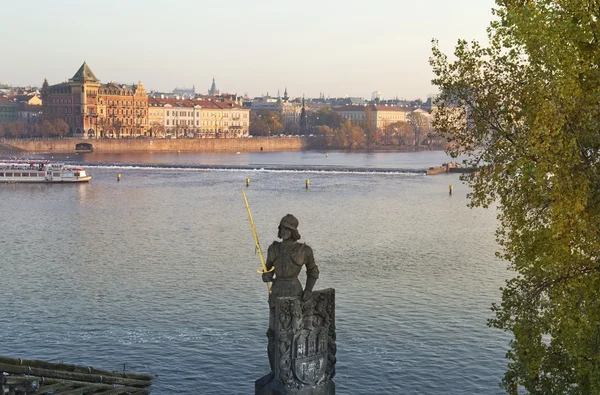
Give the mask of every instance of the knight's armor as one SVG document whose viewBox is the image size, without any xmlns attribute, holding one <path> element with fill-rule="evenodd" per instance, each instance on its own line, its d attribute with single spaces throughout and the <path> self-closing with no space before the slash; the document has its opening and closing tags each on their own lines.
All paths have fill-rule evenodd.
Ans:
<svg viewBox="0 0 600 395">
<path fill-rule="evenodd" d="M 307 245 L 299 242 L 287 243 L 274 241 L 271 245 L 268 250 L 267 260 L 266 265 L 268 270 L 275 266 L 272 290 L 269 300 L 270 307 L 272 307 L 272 298 L 279 297 L 292 297 L 302 295 L 303 291 L 302 286 L 298 278 L 303 265 L 305 265 L 307 277 L 305 289 L 311 291 L 319 275 L 319 270 L 317 265 L 315 264 L 312 249 Z"/>
<path fill-rule="evenodd" d="M 273 339 L 275 316 L 274 300 L 278 297 L 299 297 L 303 295 L 303 289 L 298 277 L 301 271 L 302 266 L 306 266 L 306 273 L 307 277 L 304 291 L 312 291 L 313 288 L 319 276 L 319 271 L 318 267 L 315 263 L 312 249 L 308 245 L 295 241 L 289 240 L 281 242 L 275 241 L 269 246 L 268 250 L 266 266 L 268 271 L 274 266 L 274 275 L 272 282 L 271 294 L 269 296 L 269 306 L 270 310 L 269 319 L 269 328 L 267 332 L 269 361 L 273 372 L 273 358 L 275 345 Z M 281 220 L 280 229 L 284 227 L 293 231 L 296 235 L 296 239 L 301 238 L 297 232 L 298 220 L 293 216 L 288 214 Z"/>
</svg>

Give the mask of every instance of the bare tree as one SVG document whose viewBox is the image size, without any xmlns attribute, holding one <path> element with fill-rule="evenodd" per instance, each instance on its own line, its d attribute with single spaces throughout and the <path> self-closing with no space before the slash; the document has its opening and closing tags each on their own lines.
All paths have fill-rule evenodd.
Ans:
<svg viewBox="0 0 600 395">
<path fill-rule="evenodd" d="M 97 133 L 97 136 L 102 137 L 106 137 L 107 135 L 107 129 L 109 129 L 109 122 L 108 118 L 104 117 L 100 118 L 98 118 L 97 124 L 97 128 L 99 128 L 99 136 Z"/>
<path fill-rule="evenodd" d="M 123 124 L 121 120 L 119 119 L 115 119 L 112 124 L 112 126 L 116 134 L 116 138 L 120 138 L 120 136 Z"/>
<path fill-rule="evenodd" d="M 290 121 L 288 121 L 285 125 L 284 129 L 284 133 L 288 135 L 296 135 L 300 133 L 300 127 L 298 122 Z"/>
<path fill-rule="evenodd" d="M 408 123 L 412 126 L 414 134 L 414 145 L 417 146 L 421 144 L 422 139 L 427 136 L 430 131 L 430 123 L 428 117 L 427 117 L 419 112 L 414 111 L 408 114 L 407 119 Z"/>
<path fill-rule="evenodd" d="M 150 133 L 151 137 L 165 136 L 165 129 L 164 125 L 158 122 L 153 122 L 151 126 Z"/>
<path fill-rule="evenodd" d="M 362 123 L 362 127 L 366 136 L 366 141 L 367 147 L 369 147 L 378 140 L 376 121 L 372 109 L 370 105 L 365 107 L 364 123 Z"/>
<path fill-rule="evenodd" d="M 68 134 L 69 130 L 69 126 L 63 119 L 59 118 L 55 119 L 56 120 L 51 121 L 54 128 L 54 132 L 56 136 L 60 137 L 64 137 Z"/>
<path fill-rule="evenodd" d="M 41 131 L 42 133 L 42 137 L 54 137 L 55 135 L 55 128 L 52 122 L 48 120 L 44 120 L 42 123 Z"/>
</svg>

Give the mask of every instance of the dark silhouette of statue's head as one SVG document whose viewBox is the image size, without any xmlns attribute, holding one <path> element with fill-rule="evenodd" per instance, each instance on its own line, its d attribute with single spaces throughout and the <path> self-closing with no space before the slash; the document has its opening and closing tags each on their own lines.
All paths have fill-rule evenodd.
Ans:
<svg viewBox="0 0 600 395">
<path fill-rule="evenodd" d="M 291 231 L 291 238 L 295 241 L 299 240 L 301 237 L 297 229 L 299 222 L 297 218 L 290 214 L 288 214 L 282 218 L 279 225 L 278 230 L 278 238 L 282 238 L 282 228 L 285 228 Z"/>
</svg>

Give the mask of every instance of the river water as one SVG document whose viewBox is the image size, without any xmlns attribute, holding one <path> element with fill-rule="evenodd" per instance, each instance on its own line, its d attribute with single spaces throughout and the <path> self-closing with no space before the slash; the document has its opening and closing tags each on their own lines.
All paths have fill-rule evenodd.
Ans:
<svg viewBox="0 0 600 395">
<path fill-rule="evenodd" d="M 268 372 L 265 332 L 268 324 L 267 291 L 256 270 L 260 268 L 241 192 L 245 187 L 264 252 L 276 237 L 279 218 L 290 212 L 299 218 L 302 240 L 313 248 L 321 274 L 315 289 L 335 287 L 338 355 L 336 383 L 339 394 L 502 394 L 499 384 L 506 364 L 507 335 L 486 326 L 491 303 L 500 299 L 500 288 L 508 275 L 506 264 L 494 258 L 495 211 L 467 208 L 467 188 L 453 175 L 423 176 L 425 168 L 449 160 L 443 152 L 395 153 L 292 152 L 287 153 L 201 154 L 116 154 L 54 155 L 54 160 L 85 164 L 93 182 L 80 185 L 44 185 L 0 184 L 0 219 L 4 236 L 0 246 L 0 355 L 87 365 L 110 370 L 126 370 L 157 375 L 152 394 L 253 394 L 255 380 Z M 448 195 L 448 185 L 454 185 L 453 196 Z"/>
</svg>

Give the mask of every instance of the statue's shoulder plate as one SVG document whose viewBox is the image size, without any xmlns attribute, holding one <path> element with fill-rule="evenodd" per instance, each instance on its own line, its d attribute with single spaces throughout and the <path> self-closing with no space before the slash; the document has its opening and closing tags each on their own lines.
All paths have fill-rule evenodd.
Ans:
<svg viewBox="0 0 600 395">
<path fill-rule="evenodd" d="M 269 246 L 268 251 L 268 253 L 272 258 L 273 261 L 279 254 L 279 253 L 281 242 L 276 241 L 272 241 L 274 242 Z"/>
<path fill-rule="evenodd" d="M 292 257 L 293 262 L 299 266 L 301 266 L 306 263 L 306 260 L 308 256 L 312 255 L 312 248 L 304 243 L 297 243 L 293 254 Z"/>
</svg>

